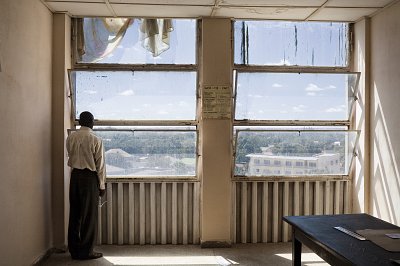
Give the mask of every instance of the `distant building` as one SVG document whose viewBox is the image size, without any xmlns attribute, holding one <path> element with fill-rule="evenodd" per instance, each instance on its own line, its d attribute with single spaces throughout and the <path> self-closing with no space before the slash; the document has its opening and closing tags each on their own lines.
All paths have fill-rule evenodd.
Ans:
<svg viewBox="0 0 400 266">
<path fill-rule="evenodd" d="M 271 149 L 262 147 L 262 153 L 252 154 L 245 155 L 250 158 L 246 175 L 251 176 L 286 175 L 295 175 L 318 174 L 341 174 L 340 153 L 323 153 L 310 156 L 292 156 L 276 155 L 272 154 Z"/>
<path fill-rule="evenodd" d="M 105 156 L 106 164 L 108 165 L 112 165 L 112 166 L 124 169 L 128 169 L 133 167 L 134 159 L 132 155 L 121 149 L 110 149 L 105 152 Z"/>
</svg>

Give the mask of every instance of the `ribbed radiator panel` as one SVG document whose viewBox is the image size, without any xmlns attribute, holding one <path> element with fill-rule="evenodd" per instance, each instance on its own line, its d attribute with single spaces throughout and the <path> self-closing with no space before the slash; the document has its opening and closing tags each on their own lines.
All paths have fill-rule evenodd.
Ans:
<svg viewBox="0 0 400 266">
<path fill-rule="evenodd" d="M 350 209 L 349 181 L 345 180 L 335 181 L 274 181 L 270 182 L 266 181 L 241 181 L 233 182 L 232 197 L 232 210 L 233 214 L 232 225 L 232 242 L 237 243 L 280 242 L 288 242 L 291 238 L 291 230 L 288 224 L 282 221 L 282 216 L 293 215 L 308 215 L 331 214 L 339 214 L 348 213 Z"/>
<path fill-rule="evenodd" d="M 97 241 L 98 244 L 138 244 L 142 245 L 147 244 L 199 244 L 199 204 L 200 182 L 108 182 L 106 185 L 107 194 L 102 200 L 107 202 L 101 207 L 99 207 L 99 219 Z"/>
</svg>

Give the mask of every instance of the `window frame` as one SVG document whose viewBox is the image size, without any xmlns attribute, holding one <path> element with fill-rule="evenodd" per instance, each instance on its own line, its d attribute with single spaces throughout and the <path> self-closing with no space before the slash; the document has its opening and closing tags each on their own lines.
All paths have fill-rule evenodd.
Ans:
<svg viewBox="0 0 400 266">
<path fill-rule="evenodd" d="M 359 88 L 360 72 L 353 72 L 351 68 L 354 56 L 353 54 L 354 48 L 353 31 L 354 33 L 354 23 L 349 23 L 348 29 L 349 43 L 349 49 L 347 57 L 348 66 L 339 67 L 317 66 L 276 65 L 259 65 L 239 64 L 233 63 L 233 83 L 232 125 L 232 131 L 235 135 L 233 138 L 233 162 L 231 170 L 233 181 L 254 180 L 288 181 L 305 180 L 314 181 L 333 180 L 351 180 L 354 170 L 354 157 L 357 156 L 355 150 L 349 166 L 349 173 L 346 175 L 328 175 L 324 174 L 318 175 L 309 175 L 305 174 L 301 175 L 273 175 L 251 176 L 235 175 L 237 140 L 236 127 L 247 127 L 246 130 L 253 131 L 259 131 L 256 129 L 251 130 L 251 128 L 266 126 L 267 127 L 279 127 L 283 126 L 294 127 L 310 127 L 314 126 L 331 127 L 345 127 L 347 131 L 357 131 L 356 143 L 358 143 L 360 131 L 355 129 L 354 121 L 355 105 Z M 307 73 L 322 74 L 326 73 L 333 74 L 357 74 L 354 95 L 354 100 L 349 109 L 349 117 L 345 120 L 251 120 L 247 119 L 239 120 L 235 119 L 237 87 L 236 88 L 238 73 Z M 235 22 L 238 20 L 232 20 L 232 48 L 233 59 L 235 50 L 234 46 L 235 30 Z M 264 131 L 278 131 L 274 129 Z M 296 129 L 297 132 L 302 131 Z M 336 131 L 343 131 L 339 129 Z"/>
<path fill-rule="evenodd" d="M 72 24 L 72 39 L 71 48 L 72 60 L 71 69 L 67 69 L 68 73 L 70 95 L 67 96 L 71 99 L 71 107 L 72 119 L 75 127 L 80 125 L 76 114 L 76 94 L 73 90 L 73 86 L 71 78 L 72 76 L 71 72 L 76 71 L 148 71 L 169 72 L 173 71 L 178 72 L 196 72 L 196 104 L 195 111 L 196 115 L 194 120 L 101 120 L 95 119 L 93 131 L 105 131 L 102 129 L 96 129 L 96 127 L 116 127 L 109 131 L 117 131 L 118 127 L 137 126 L 149 127 L 150 128 L 142 131 L 155 131 L 152 127 L 157 127 L 156 131 L 168 131 L 168 127 L 183 127 L 192 126 L 196 129 L 187 131 L 196 131 L 196 171 L 195 176 L 142 176 L 138 177 L 130 176 L 117 176 L 107 177 L 107 181 L 132 180 L 138 181 L 143 180 L 149 181 L 154 180 L 183 181 L 181 180 L 195 181 L 199 180 L 199 137 L 199 113 L 200 103 L 199 80 L 199 50 L 201 39 L 201 20 L 197 18 L 184 18 L 195 20 L 195 39 L 195 64 L 131 64 L 99 63 L 89 63 L 77 62 L 77 19 L 73 19 Z M 75 130 L 73 129 L 67 131 L 68 133 Z M 177 131 L 177 129 L 171 129 L 170 131 Z M 182 18 L 170 18 L 173 20 Z"/>
</svg>

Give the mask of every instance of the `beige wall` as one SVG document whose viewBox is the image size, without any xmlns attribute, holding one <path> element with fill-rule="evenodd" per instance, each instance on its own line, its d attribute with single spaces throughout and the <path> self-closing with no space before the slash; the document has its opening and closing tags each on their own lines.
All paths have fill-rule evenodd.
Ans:
<svg viewBox="0 0 400 266">
<path fill-rule="evenodd" d="M 231 163 L 232 159 L 231 128 L 231 120 L 227 119 L 202 119 L 200 127 L 201 133 L 201 150 L 202 168 L 200 169 L 202 181 L 201 224 L 201 242 L 215 242 L 220 241 L 230 244 L 231 240 L 230 226 L 231 216 Z M 208 85 L 227 85 L 232 87 L 231 19 L 218 19 L 204 18 L 202 22 L 202 43 L 201 52 L 203 56 L 200 60 L 200 82 L 201 86 Z"/>
<path fill-rule="evenodd" d="M 370 83 L 372 104 L 371 109 L 371 190 L 370 201 L 372 214 L 390 222 L 400 225 L 400 176 L 399 172 L 400 168 L 400 79 L 399 71 L 400 67 L 400 2 L 375 16 L 371 20 L 371 76 Z"/>
<path fill-rule="evenodd" d="M 51 100 L 52 44 L 52 14 L 40 1 L 24 0 L 14 0 L 12 1 L 0 1 L 0 62 L 1 66 L 0 77 L 0 164 L 1 174 L 0 197 L 0 228 L 1 232 L 0 245 L 0 265 L 28 265 L 32 263 L 52 246 L 51 197 Z"/>
</svg>

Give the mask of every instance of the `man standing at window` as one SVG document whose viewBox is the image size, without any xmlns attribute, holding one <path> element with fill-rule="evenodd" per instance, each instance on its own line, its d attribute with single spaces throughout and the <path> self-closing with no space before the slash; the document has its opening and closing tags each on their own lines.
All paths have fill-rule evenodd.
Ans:
<svg viewBox="0 0 400 266">
<path fill-rule="evenodd" d="M 93 249 L 96 236 L 97 228 L 98 207 L 99 197 L 103 197 L 105 193 L 105 174 L 104 151 L 102 140 L 93 133 L 94 117 L 90 112 L 81 112 L 79 120 L 81 127 L 78 131 L 72 133 L 67 137 L 66 145 L 69 158 L 68 164 L 72 169 L 71 175 L 69 196 L 70 204 L 70 210 L 68 234 L 68 246 L 72 259 L 84 260 L 101 258 L 103 253 L 94 252 Z"/>
</svg>

